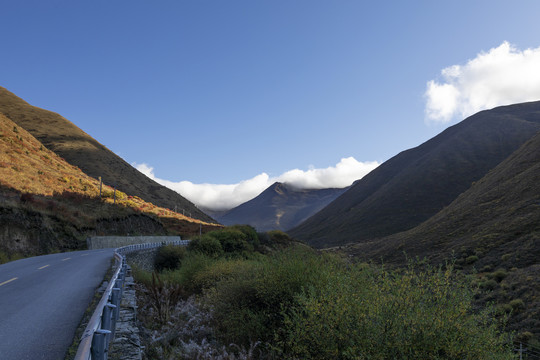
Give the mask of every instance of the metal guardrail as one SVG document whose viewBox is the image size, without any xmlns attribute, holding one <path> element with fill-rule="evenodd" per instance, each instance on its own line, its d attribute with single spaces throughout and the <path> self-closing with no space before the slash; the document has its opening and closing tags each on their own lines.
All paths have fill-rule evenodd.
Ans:
<svg viewBox="0 0 540 360">
<path fill-rule="evenodd" d="M 74 360 L 106 360 L 108 352 L 109 345 L 114 338 L 116 323 L 119 317 L 119 311 L 124 285 L 127 267 L 125 255 L 131 252 L 160 247 L 166 245 L 187 246 L 190 240 L 178 240 L 174 241 L 129 245 L 115 249 L 114 257 L 116 261 L 115 265 L 116 269 L 114 273 L 83 334 L 76 354 Z"/>
</svg>

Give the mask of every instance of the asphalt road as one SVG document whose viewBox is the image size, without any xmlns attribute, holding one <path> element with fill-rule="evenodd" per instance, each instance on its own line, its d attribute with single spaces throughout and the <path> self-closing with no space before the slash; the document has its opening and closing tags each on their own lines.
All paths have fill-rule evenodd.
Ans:
<svg viewBox="0 0 540 360">
<path fill-rule="evenodd" d="M 34 257 L 0 265 L 0 360 L 37 360 L 42 359 L 59 360 L 64 359 L 65 353 L 71 344 L 77 327 L 97 288 L 103 279 L 113 257 L 113 249 L 71 252 Z"/>
</svg>

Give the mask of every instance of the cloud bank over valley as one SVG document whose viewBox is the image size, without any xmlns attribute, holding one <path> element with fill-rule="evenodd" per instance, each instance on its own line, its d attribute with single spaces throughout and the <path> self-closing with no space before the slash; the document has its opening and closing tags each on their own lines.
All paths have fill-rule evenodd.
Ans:
<svg viewBox="0 0 540 360">
<path fill-rule="evenodd" d="M 159 183 L 181 194 L 199 207 L 214 210 L 227 210 L 250 200 L 258 195 L 275 182 L 286 183 L 296 188 L 303 189 L 345 188 L 367 174 L 379 165 L 377 161 L 367 162 L 359 162 L 353 157 L 343 158 L 336 165 L 325 168 L 311 168 L 307 170 L 294 169 L 286 172 L 276 177 L 272 177 L 265 173 L 260 174 L 235 184 L 195 184 L 189 181 L 176 182 L 155 177 L 153 166 L 144 163 L 140 164 L 135 163 L 131 164 L 142 173 Z"/>
<path fill-rule="evenodd" d="M 464 65 L 455 65 L 444 68 L 441 72 L 442 82 L 432 80 L 428 82 L 425 94 L 426 102 L 425 112 L 427 122 L 440 123 L 446 123 L 457 117 L 460 120 L 479 111 L 492 108 L 498 106 L 530 101 L 540 100 L 540 47 L 533 49 L 520 50 L 507 42 L 503 42 L 500 46 L 491 49 L 487 52 L 482 52 Z"/>
</svg>

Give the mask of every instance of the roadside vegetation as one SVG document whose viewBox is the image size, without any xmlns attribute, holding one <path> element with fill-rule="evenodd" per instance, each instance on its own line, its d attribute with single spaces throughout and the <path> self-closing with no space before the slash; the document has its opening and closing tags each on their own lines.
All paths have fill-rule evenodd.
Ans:
<svg viewBox="0 0 540 360">
<path fill-rule="evenodd" d="M 473 308 L 474 289 L 470 285 L 470 280 L 456 273 L 452 264 L 438 269 L 414 264 L 397 272 L 364 263 L 352 264 L 336 256 L 317 252 L 302 244 L 294 242 L 283 232 L 257 233 L 250 226 L 236 226 L 210 232 L 193 240 L 187 248 L 162 247 L 156 259 L 156 272 L 150 273 L 135 269 L 134 274 L 139 286 L 139 315 L 144 324 L 147 359 L 365 359 L 513 359 L 510 335 L 503 332 L 504 322 L 494 316 L 494 308 Z"/>
</svg>

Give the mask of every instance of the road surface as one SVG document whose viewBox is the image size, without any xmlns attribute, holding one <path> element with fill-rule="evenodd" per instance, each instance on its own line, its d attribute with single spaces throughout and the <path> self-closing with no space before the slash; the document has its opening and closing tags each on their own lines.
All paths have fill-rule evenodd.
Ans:
<svg viewBox="0 0 540 360">
<path fill-rule="evenodd" d="M 97 288 L 103 279 L 113 257 L 114 249 L 100 249 L 102 250 L 81 251 L 48 255 L 29 258 L 0 265 L 0 360 L 64 360 L 65 352 L 71 344 L 77 327 Z"/>
</svg>

